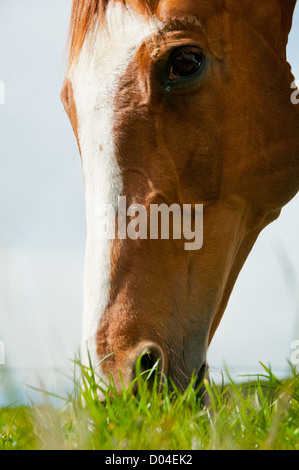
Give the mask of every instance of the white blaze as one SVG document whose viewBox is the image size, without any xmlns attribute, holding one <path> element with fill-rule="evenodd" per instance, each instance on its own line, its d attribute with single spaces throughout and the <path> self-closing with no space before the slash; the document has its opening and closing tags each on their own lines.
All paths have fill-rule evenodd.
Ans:
<svg viewBox="0 0 299 470">
<path fill-rule="evenodd" d="M 117 208 L 118 198 L 122 194 L 123 185 L 121 173 L 115 155 L 113 128 L 114 124 L 114 102 L 121 77 L 125 74 L 129 64 L 135 57 L 139 47 L 150 34 L 157 31 L 157 27 L 141 16 L 123 7 L 120 3 L 110 3 L 106 14 L 107 30 L 99 28 L 87 37 L 77 62 L 71 70 L 69 76 L 73 89 L 78 121 L 78 132 L 83 163 L 86 205 L 87 236 L 84 283 L 84 301 L 82 341 L 82 363 L 87 363 L 87 347 L 95 368 L 98 362 L 96 351 L 96 334 L 101 316 L 107 306 L 109 299 L 110 273 L 110 252 L 112 240 L 97 236 L 97 226 L 102 208 L 108 205 L 115 209 L 110 212 L 110 217 L 114 219 Z"/>
</svg>

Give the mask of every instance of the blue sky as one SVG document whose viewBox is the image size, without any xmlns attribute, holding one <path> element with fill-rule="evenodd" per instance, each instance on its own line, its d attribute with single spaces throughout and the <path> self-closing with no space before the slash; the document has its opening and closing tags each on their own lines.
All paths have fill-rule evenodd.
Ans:
<svg viewBox="0 0 299 470">
<path fill-rule="evenodd" d="M 0 365 L 0 378 L 4 379 L 0 402 L 9 402 L 20 397 L 26 398 L 22 383 L 38 385 L 37 374 L 48 389 L 63 390 L 66 383 L 63 374 L 53 374 L 53 367 L 65 372 L 72 368 L 71 360 L 80 345 L 82 298 L 82 284 L 85 242 L 85 219 L 83 185 L 80 160 L 75 139 L 59 98 L 64 72 L 63 56 L 69 20 L 71 0 L 0 0 L 0 80 L 4 81 L 6 89 L 6 104 L 0 107 L 0 212 L 1 216 L 0 245 L 0 340 L 4 341 L 6 349 L 6 365 L 13 373 L 4 373 L 4 368 Z M 267 228 L 260 237 L 240 276 L 221 325 L 216 335 L 208 356 L 212 371 L 217 379 L 225 362 L 234 373 L 260 371 L 259 362 L 271 363 L 274 370 L 282 372 L 291 353 L 290 346 L 292 341 L 299 338 L 299 291 L 297 287 L 299 276 L 299 229 L 298 218 L 299 198 L 285 208 L 279 220 Z M 299 12 L 297 8 L 287 55 L 299 80 Z"/>
</svg>

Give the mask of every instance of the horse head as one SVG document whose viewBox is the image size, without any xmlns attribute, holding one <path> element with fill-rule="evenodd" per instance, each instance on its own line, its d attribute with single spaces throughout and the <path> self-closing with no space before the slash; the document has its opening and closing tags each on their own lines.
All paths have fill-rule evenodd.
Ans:
<svg viewBox="0 0 299 470">
<path fill-rule="evenodd" d="M 160 0 L 73 0 L 70 39 L 70 64 L 62 92 L 62 98 L 77 138 L 82 160 L 86 200 L 87 238 L 84 286 L 83 350 L 88 349 L 95 369 L 105 381 L 112 372 L 117 387 L 121 386 L 117 371 L 121 371 L 126 386 L 134 378 L 137 356 L 143 356 L 142 367 L 146 368 L 159 360 L 161 369 L 180 388 L 184 390 L 195 370 L 200 381 L 206 371 L 208 347 L 218 326 L 239 273 L 260 232 L 279 216 L 281 210 L 297 193 L 299 185 L 299 107 L 291 102 L 291 85 L 294 79 L 286 59 L 286 47 L 296 1 L 292 0 Z M 159 230 L 152 230 L 159 236 L 150 236 L 151 209 L 188 207 L 191 227 L 196 238 L 196 227 L 201 227 L 203 243 L 186 244 L 187 235 L 163 237 Z M 197 208 L 203 209 L 203 226 L 196 221 Z M 101 236 L 103 219 L 109 230 L 110 236 Z M 131 222 L 131 235 L 120 231 L 120 225 L 127 227 Z M 178 215 L 168 210 L 169 220 L 175 219 Z M 181 218 L 177 227 L 184 226 Z"/>
</svg>

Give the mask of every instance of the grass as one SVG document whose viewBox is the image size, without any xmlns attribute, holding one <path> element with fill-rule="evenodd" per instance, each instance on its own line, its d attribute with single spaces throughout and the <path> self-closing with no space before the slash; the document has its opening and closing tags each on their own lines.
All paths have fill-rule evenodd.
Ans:
<svg viewBox="0 0 299 470">
<path fill-rule="evenodd" d="M 62 405 L 60 409 L 45 405 L 39 406 L 32 404 L 26 407 L 13 406 L 0 410 L 0 450 L 76 449 L 123 450 L 227 450 L 299 450 L 299 373 L 293 368 L 288 379 L 280 380 L 265 365 L 263 374 L 246 383 L 237 384 L 229 378 L 227 385 L 220 386 L 213 383 L 205 383 L 211 404 L 205 408 L 197 398 L 193 379 L 184 394 L 166 381 L 161 385 L 155 369 L 138 375 L 128 389 L 123 388 L 122 394 L 117 396 L 112 379 L 105 394 L 106 399 L 103 403 L 97 398 L 99 387 L 96 383 L 93 371 L 75 361 L 74 385 L 72 394 L 65 398 L 61 398 Z M 152 387 L 152 391 L 147 387 L 150 380 Z M 133 388 L 137 389 L 137 393 L 133 394 Z"/>
</svg>

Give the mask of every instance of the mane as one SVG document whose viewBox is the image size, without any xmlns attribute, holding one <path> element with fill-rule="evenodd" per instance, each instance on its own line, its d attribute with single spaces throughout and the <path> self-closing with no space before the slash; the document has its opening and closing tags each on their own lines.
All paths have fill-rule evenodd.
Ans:
<svg viewBox="0 0 299 470">
<path fill-rule="evenodd" d="M 69 50 L 69 67 L 76 59 L 80 52 L 87 34 L 98 24 L 105 24 L 105 12 L 109 3 L 118 1 L 125 7 L 129 3 L 145 13 L 149 14 L 151 5 L 151 0 L 92 0 L 73 0 L 72 7 L 68 44 Z"/>
</svg>

